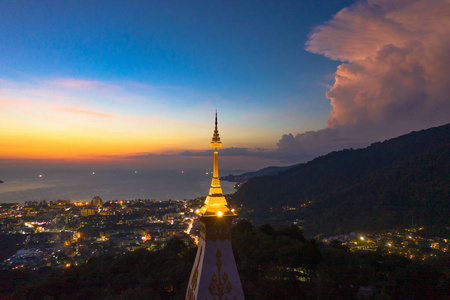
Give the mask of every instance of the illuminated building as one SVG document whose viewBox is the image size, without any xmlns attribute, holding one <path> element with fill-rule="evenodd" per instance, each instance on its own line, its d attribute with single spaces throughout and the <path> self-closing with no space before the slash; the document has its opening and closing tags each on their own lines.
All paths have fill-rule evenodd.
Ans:
<svg viewBox="0 0 450 300">
<path fill-rule="evenodd" d="M 96 206 L 98 208 L 102 207 L 103 202 L 101 198 L 99 196 L 95 196 L 91 201 L 91 205 Z"/>
<path fill-rule="evenodd" d="M 91 206 L 87 206 L 82 208 L 81 209 L 80 211 L 81 217 L 85 217 L 93 215 L 95 215 L 97 211 L 95 210 L 97 209 Z"/>
<path fill-rule="evenodd" d="M 218 155 L 217 148 L 222 146 L 217 127 L 217 114 L 216 112 L 215 123 L 215 128 L 212 140 L 210 146 L 215 148 L 214 155 L 214 161 L 213 176 L 209 193 L 202 208 L 196 212 L 199 216 L 201 225 L 200 238 L 198 249 L 190 277 L 185 299 L 187 300 L 196 299 L 220 299 L 239 300 L 244 299 L 243 291 L 232 250 L 231 241 L 231 222 L 237 216 L 234 211 L 228 208 L 226 199 L 223 195 L 219 179 L 218 168 Z"/>
</svg>

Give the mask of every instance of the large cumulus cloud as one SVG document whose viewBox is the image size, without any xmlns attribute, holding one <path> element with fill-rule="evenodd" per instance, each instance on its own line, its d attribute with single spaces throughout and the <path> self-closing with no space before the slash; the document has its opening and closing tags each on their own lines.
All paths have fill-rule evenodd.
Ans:
<svg viewBox="0 0 450 300">
<path fill-rule="evenodd" d="M 411 131 L 449 123 L 450 121 L 450 0 L 381 0 L 358 2 L 338 12 L 330 21 L 314 29 L 306 45 L 306 50 L 343 62 L 336 71 L 334 85 L 326 95 L 331 101 L 332 109 L 325 128 L 318 131 L 302 133 L 295 136 L 288 134 L 283 136 L 279 142 L 277 152 L 287 158 L 304 160 L 339 148 L 364 146 L 372 142 L 397 136 Z"/>
</svg>

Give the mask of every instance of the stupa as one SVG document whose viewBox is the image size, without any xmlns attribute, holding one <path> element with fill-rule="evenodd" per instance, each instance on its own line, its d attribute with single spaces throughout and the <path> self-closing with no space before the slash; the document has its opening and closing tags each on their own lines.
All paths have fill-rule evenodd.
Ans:
<svg viewBox="0 0 450 300">
<path fill-rule="evenodd" d="M 222 147 L 217 126 L 217 111 L 215 117 L 215 129 L 210 146 L 214 148 L 214 159 L 213 176 L 209 193 L 203 206 L 196 212 L 199 216 L 201 226 L 198 249 L 188 285 L 185 300 L 199 299 L 204 300 L 239 300 L 244 299 L 243 290 L 232 250 L 231 239 L 231 226 L 232 220 L 238 216 L 234 211 L 229 209 L 220 184 L 218 168 L 218 153 L 217 148 Z"/>
</svg>

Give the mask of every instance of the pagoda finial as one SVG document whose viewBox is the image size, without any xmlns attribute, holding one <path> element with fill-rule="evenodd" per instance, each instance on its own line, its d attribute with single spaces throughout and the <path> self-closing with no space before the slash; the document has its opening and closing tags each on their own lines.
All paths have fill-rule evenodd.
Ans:
<svg viewBox="0 0 450 300">
<path fill-rule="evenodd" d="M 217 113 L 217 109 L 215 115 L 215 128 L 210 146 L 215 148 L 223 146 L 222 145 L 222 143 L 221 143 L 219 134 L 218 129 Z"/>
</svg>

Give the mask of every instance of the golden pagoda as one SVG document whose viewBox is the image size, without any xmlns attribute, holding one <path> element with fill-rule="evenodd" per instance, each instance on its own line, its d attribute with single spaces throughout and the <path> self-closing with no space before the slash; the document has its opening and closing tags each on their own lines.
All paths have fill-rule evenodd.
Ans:
<svg viewBox="0 0 450 300">
<path fill-rule="evenodd" d="M 218 172 L 218 155 L 217 148 L 222 146 L 219 135 L 217 124 L 217 111 L 215 117 L 215 129 L 210 146 L 215 148 L 214 155 L 214 161 L 213 176 L 209 193 L 202 208 L 196 211 L 199 216 L 201 227 L 198 249 L 193 267 L 191 273 L 185 299 L 188 300 L 198 299 L 205 300 L 213 299 L 224 300 L 239 300 L 244 299 L 243 291 L 236 265 L 231 244 L 231 224 L 233 219 L 237 216 L 234 211 L 228 208 L 226 199 L 223 195 Z"/>
</svg>

